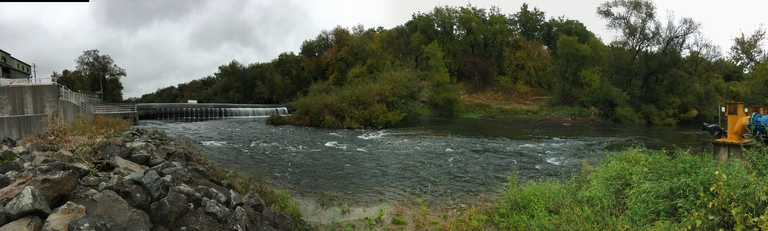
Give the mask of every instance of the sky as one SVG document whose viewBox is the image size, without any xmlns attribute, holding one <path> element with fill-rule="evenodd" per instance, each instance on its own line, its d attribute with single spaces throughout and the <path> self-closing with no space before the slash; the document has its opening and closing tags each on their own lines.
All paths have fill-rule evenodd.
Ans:
<svg viewBox="0 0 768 231">
<path fill-rule="evenodd" d="M 244 64 L 270 61 L 283 52 L 298 52 L 303 41 L 315 38 L 323 29 L 330 30 L 337 26 L 351 27 L 361 23 L 365 28 L 378 27 L 391 28 L 405 23 L 417 12 L 429 12 L 436 6 L 465 6 L 469 4 L 486 9 L 497 5 L 505 15 L 517 13 L 524 2 L 546 13 L 547 18 L 562 16 L 580 21 L 606 43 L 614 40 L 616 33 L 605 29 L 606 21 L 597 16 L 596 8 L 606 0 L 553 1 L 485 0 L 270 0 L 109 0 L 91 0 L 87 3 L 0 3 L 0 48 L 20 60 L 37 66 L 36 77 L 49 82 L 52 73 L 76 69 L 75 59 L 87 50 L 98 49 L 102 55 L 109 55 L 119 67 L 126 69 L 127 76 L 122 79 L 124 98 L 137 97 L 170 86 L 213 75 L 220 66 L 236 60 Z M 746 0 L 717 1 L 671 0 L 662 1 L 656 0 L 657 12 L 665 22 L 667 12 L 673 12 L 676 17 L 689 17 L 701 23 L 703 32 L 726 56 L 734 37 L 751 33 L 768 21 L 764 14 L 768 1 Z"/>
</svg>

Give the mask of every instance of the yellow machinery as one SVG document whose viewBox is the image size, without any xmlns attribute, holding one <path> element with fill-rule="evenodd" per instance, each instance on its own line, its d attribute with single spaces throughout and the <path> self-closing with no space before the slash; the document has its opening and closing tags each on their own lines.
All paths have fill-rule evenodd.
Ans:
<svg viewBox="0 0 768 231">
<path fill-rule="evenodd" d="M 704 129 L 710 132 L 716 138 L 713 142 L 714 160 L 725 161 L 731 158 L 745 160 L 743 153 L 743 148 L 751 148 L 752 144 L 755 139 L 763 141 L 767 141 L 768 130 L 765 129 L 768 124 L 768 116 L 764 116 L 768 108 L 761 106 L 754 106 L 749 108 L 751 115 L 747 115 L 744 109 L 744 104 L 741 102 L 731 102 L 726 104 L 725 114 L 727 119 L 727 132 L 715 124 L 710 124 L 704 123 Z M 751 134 L 750 138 L 743 137 L 747 132 Z"/>
<path fill-rule="evenodd" d="M 748 125 L 750 118 L 750 116 L 745 115 L 744 104 L 740 102 L 732 102 L 726 104 L 727 131 L 727 136 L 723 138 L 716 139 L 715 142 L 720 142 L 738 144 L 742 144 L 751 142 L 753 140 L 742 137 L 749 131 Z M 760 107 L 752 107 L 753 109 Z"/>
</svg>

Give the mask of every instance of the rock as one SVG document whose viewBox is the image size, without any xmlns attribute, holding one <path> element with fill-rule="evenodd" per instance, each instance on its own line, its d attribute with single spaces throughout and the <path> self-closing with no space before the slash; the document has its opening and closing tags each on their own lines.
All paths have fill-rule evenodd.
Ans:
<svg viewBox="0 0 768 231">
<path fill-rule="evenodd" d="M 52 162 L 52 161 L 48 155 L 41 153 L 37 153 L 29 155 L 30 156 L 33 158 L 30 162 L 31 163 L 34 165 L 39 165 L 44 163 L 48 163 Z"/>
<path fill-rule="evenodd" d="M 63 171 L 65 168 L 65 164 L 60 162 L 49 162 L 51 163 L 38 164 L 35 168 L 38 172 L 42 174 L 46 174 L 57 171 Z"/>
<path fill-rule="evenodd" d="M 6 213 L 11 220 L 13 220 L 29 215 L 42 216 L 44 217 L 51 213 L 51 210 L 44 196 L 35 187 L 25 186 L 22 192 L 5 206 Z"/>
<path fill-rule="evenodd" d="M 71 170 L 77 173 L 78 174 L 78 178 L 88 175 L 90 172 L 89 166 L 83 163 L 69 163 L 65 165 L 65 170 Z"/>
<path fill-rule="evenodd" d="M 225 205 L 228 205 L 229 199 L 229 190 L 225 188 L 206 180 L 200 180 L 199 179 L 198 184 L 199 185 L 205 186 L 209 188 L 209 193 L 211 193 L 210 199 L 215 199 L 219 201 L 221 203 Z M 213 193 L 210 189 L 214 189 L 218 192 L 220 193 L 224 196 L 223 200 L 222 198 L 217 198 L 217 195 Z"/>
<path fill-rule="evenodd" d="M 16 220 L 0 227 L 0 231 L 36 231 L 41 230 L 42 224 L 43 226 L 43 221 L 39 217 L 35 216 L 28 216 L 23 218 Z"/>
<path fill-rule="evenodd" d="M 107 182 L 101 182 L 98 187 L 98 191 L 109 190 L 114 190 L 115 185 L 122 182 L 123 180 L 123 178 L 119 175 L 113 175 L 111 179 Z"/>
<path fill-rule="evenodd" d="M 69 163 L 73 162 L 73 153 L 65 149 L 62 149 L 55 153 L 54 153 L 52 158 L 53 160 L 58 162 Z"/>
<path fill-rule="evenodd" d="M 190 177 L 185 168 L 177 167 L 170 167 L 172 168 L 167 168 L 160 171 L 165 175 L 171 175 L 173 178 L 183 182 L 189 181 Z"/>
<path fill-rule="evenodd" d="M 121 134 L 123 135 L 120 136 L 127 136 L 133 138 L 141 136 L 136 132 L 132 131 L 127 131 Z"/>
<path fill-rule="evenodd" d="M 148 193 L 144 188 L 140 186 L 140 181 L 138 182 L 129 179 L 125 179 L 115 185 L 114 186 L 114 192 L 115 192 L 128 203 L 129 206 L 139 209 L 146 212 L 150 212 L 150 204 L 152 203 L 152 199 Z"/>
<path fill-rule="evenodd" d="M 253 209 L 256 212 L 260 214 L 263 213 L 264 207 L 265 209 L 265 204 L 264 202 L 256 192 L 248 192 L 243 198 L 244 205 L 249 207 Z"/>
<path fill-rule="evenodd" d="M 173 153 L 176 152 L 177 149 L 175 147 L 171 146 L 163 145 L 164 146 L 159 146 L 159 148 L 154 152 L 157 157 L 163 159 L 167 159 L 168 155 Z"/>
<path fill-rule="evenodd" d="M 23 167 L 21 162 L 17 161 L 9 161 L 11 162 L 7 162 L 1 166 L 0 167 L 0 174 L 4 174 L 10 171 L 21 171 Z"/>
<path fill-rule="evenodd" d="M 168 161 L 166 159 L 154 157 L 149 160 L 148 166 L 153 167 L 160 165 Z"/>
<path fill-rule="evenodd" d="M 152 201 L 156 201 L 163 197 L 167 194 L 168 186 L 169 186 L 159 175 L 156 171 L 152 170 L 147 172 L 142 179 L 142 184 L 149 193 L 152 199 Z"/>
<path fill-rule="evenodd" d="M 277 229 L 271 226 L 272 225 L 268 223 L 270 222 L 264 221 L 262 221 L 261 226 L 262 226 L 262 230 L 265 231 L 278 231 Z"/>
<path fill-rule="evenodd" d="M 185 162 L 191 160 L 191 156 L 188 155 L 188 154 L 181 151 L 176 151 L 171 154 L 171 155 L 168 159 L 168 160 L 173 161 Z"/>
<path fill-rule="evenodd" d="M 95 195 L 99 193 L 99 191 L 92 189 L 90 189 L 86 191 L 85 194 L 90 198 L 94 197 Z"/>
<path fill-rule="evenodd" d="M 244 205 L 244 203 L 242 199 L 242 196 L 237 192 L 231 189 L 229 190 L 230 195 L 229 207 L 232 208 L 233 208 Z"/>
<path fill-rule="evenodd" d="M 145 169 L 145 174 L 150 171 L 156 171 L 160 176 L 164 176 L 165 174 L 161 171 L 168 168 L 176 167 L 171 163 L 166 161 L 161 164 L 154 166 L 146 170 Z"/>
<path fill-rule="evenodd" d="M 114 173 L 122 176 L 126 176 L 134 173 L 139 172 L 143 173 L 147 168 L 147 167 L 122 158 L 123 157 L 115 156 L 110 161 L 110 162 L 115 168 L 113 171 Z"/>
<path fill-rule="evenodd" d="M 193 179 L 206 180 L 210 178 L 210 174 L 206 171 L 204 167 L 200 166 L 189 166 L 187 167 L 187 171 Z"/>
<path fill-rule="evenodd" d="M 9 220 L 6 215 L 5 209 L 4 206 L 0 206 L 0 226 L 1 226 L 7 223 Z"/>
<path fill-rule="evenodd" d="M 239 206 L 235 208 L 234 216 L 236 223 L 244 230 L 262 230 L 261 223 L 261 217 L 254 212 L 250 207 L 243 207 Z"/>
<path fill-rule="evenodd" d="M 148 165 L 151 158 L 151 154 L 150 156 L 146 151 L 147 150 L 138 150 L 132 155 L 131 156 L 131 160 L 136 163 L 139 164 L 144 165 Z"/>
<path fill-rule="evenodd" d="M 217 220 L 221 222 L 226 222 L 226 221 L 229 216 L 231 212 L 223 205 L 214 200 L 210 200 L 206 198 L 203 198 L 202 203 L 202 207 L 207 215 L 213 217 Z"/>
<path fill-rule="evenodd" d="M 279 231 L 296 230 L 292 219 L 283 214 L 269 208 L 265 208 L 262 217 L 263 220 L 266 221 Z"/>
<path fill-rule="evenodd" d="M 164 227 L 170 230 L 178 230 L 177 221 L 191 209 L 187 206 L 188 202 L 184 195 L 180 193 L 175 191 L 171 191 L 168 196 L 162 199 L 153 205 L 150 213 L 152 217 L 153 224 L 159 225 Z"/>
<path fill-rule="evenodd" d="M 110 160 L 115 157 L 128 158 L 130 153 L 123 148 L 117 145 L 113 144 L 107 144 L 109 145 L 104 145 L 98 148 L 98 154 L 101 160 Z"/>
<path fill-rule="evenodd" d="M 109 215 L 116 220 L 119 225 L 127 229 L 124 230 L 150 230 L 150 221 L 148 216 L 145 212 L 132 207 L 124 200 L 114 192 L 110 190 L 106 190 L 97 194 L 90 199 L 84 201 L 83 203 L 86 207 L 88 214 L 104 214 Z"/>
<path fill-rule="evenodd" d="M 4 174 L 2 175 L 0 175 L 0 188 L 3 188 L 9 185 L 15 181 L 17 179 L 14 179 Z"/>
<path fill-rule="evenodd" d="M 9 137 L 5 137 L 0 143 L 1 144 L 10 148 L 11 147 L 13 147 L 17 145 L 16 141 Z"/>
<path fill-rule="evenodd" d="M 186 169 L 187 165 L 187 162 L 182 161 L 178 161 L 178 159 L 173 159 L 175 160 L 170 162 L 176 167 L 178 167 Z"/>
<path fill-rule="evenodd" d="M 213 188 L 209 188 L 210 193 L 211 191 L 212 198 L 221 204 L 227 204 L 228 201 L 226 196 L 222 193 L 217 190 L 218 189 Z"/>
<path fill-rule="evenodd" d="M 69 231 L 102 231 L 123 230 L 127 230 L 116 221 L 112 216 L 105 214 L 90 214 L 78 219 L 73 221 L 69 223 L 68 228 Z"/>
<path fill-rule="evenodd" d="M 140 141 L 133 141 L 135 142 L 130 142 L 125 144 L 126 147 L 130 149 L 137 150 L 146 150 L 150 151 L 151 150 L 150 146 L 146 142 Z"/>
<path fill-rule="evenodd" d="M 21 156 L 26 155 L 30 153 L 27 148 L 26 148 L 23 146 L 17 146 L 12 148 L 11 147 L 11 152 L 12 152 L 17 156 Z"/>
<path fill-rule="evenodd" d="M 195 208 L 197 208 L 201 207 L 202 198 L 203 198 L 201 194 L 195 191 L 195 190 L 184 184 L 179 185 L 173 188 L 173 191 L 179 193 L 185 197 L 189 203 L 192 203 Z"/>
<path fill-rule="evenodd" d="M 87 175 L 89 176 L 85 176 L 80 179 L 80 182 L 82 185 L 91 187 L 98 186 L 102 183 L 104 182 L 108 182 L 110 178 L 106 177 L 102 177 L 91 175 Z"/>
<path fill-rule="evenodd" d="M 84 206 L 71 202 L 67 202 L 67 203 L 56 209 L 52 212 L 45 221 L 42 228 L 43 231 L 66 231 L 70 222 L 81 218 L 86 215 L 86 209 Z"/>
</svg>

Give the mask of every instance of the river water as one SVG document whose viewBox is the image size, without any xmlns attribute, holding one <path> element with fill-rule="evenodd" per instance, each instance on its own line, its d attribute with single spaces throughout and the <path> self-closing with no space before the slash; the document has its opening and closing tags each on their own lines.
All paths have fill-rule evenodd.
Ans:
<svg viewBox="0 0 768 231">
<path fill-rule="evenodd" d="M 151 120 L 140 121 L 136 127 L 165 131 L 169 136 L 187 139 L 198 146 L 199 150 L 220 166 L 245 173 L 265 170 L 272 180 L 302 195 L 337 195 L 349 201 L 362 203 L 377 201 L 383 198 L 449 198 L 461 200 L 470 200 L 500 189 L 509 174 L 518 172 L 522 179 L 553 178 L 564 178 L 581 167 L 583 162 L 594 163 L 613 152 L 624 149 L 634 143 L 643 143 L 648 149 L 671 150 L 678 148 L 699 150 L 709 135 L 697 126 L 629 126 L 625 125 L 595 126 L 580 125 L 570 126 L 535 125 L 526 123 L 492 120 L 457 118 L 430 118 L 401 127 L 379 130 L 351 130 L 265 125 L 265 117 L 197 121 Z"/>
</svg>

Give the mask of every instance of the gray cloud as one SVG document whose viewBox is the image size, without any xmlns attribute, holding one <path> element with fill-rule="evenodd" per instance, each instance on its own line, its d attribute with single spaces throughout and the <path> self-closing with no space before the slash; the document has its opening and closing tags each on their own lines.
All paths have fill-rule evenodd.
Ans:
<svg viewBox="0 0 768 231">
<path fill-rule="evenodd" d="M 120 29 L 130 30 L 134 30 L 156 23 L 164 21 L 175 21 L 194 12 L 197 9 L 205 6 L 206 2 L 203 0 L 183 0 L 179 1 L 157 0 L 131 0 L 129 1 L 96 1 L 92 2 L 93 12 L 96 19 L 105 22 L 109 26 Z"/>
</svg>

